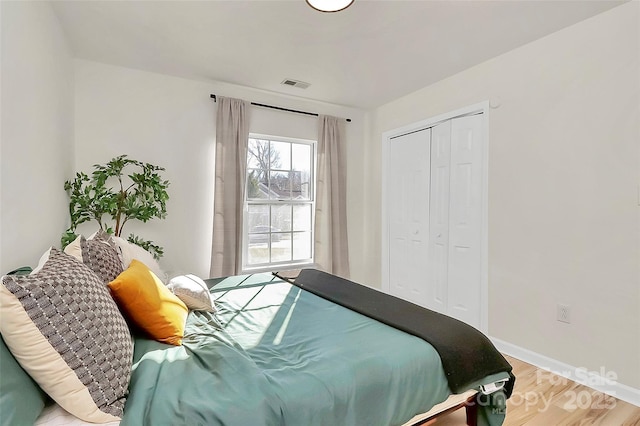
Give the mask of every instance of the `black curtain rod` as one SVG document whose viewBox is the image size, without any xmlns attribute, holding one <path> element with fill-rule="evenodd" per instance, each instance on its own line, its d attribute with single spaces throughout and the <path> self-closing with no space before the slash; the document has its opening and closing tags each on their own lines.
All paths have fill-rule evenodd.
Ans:
<svg viewBox="0 0 640 426">
<path fill-rule="evenodd" d="M 284 111 L 302 114 L 314 116 L 318 116 L 320 114 L 316 113 L 315 113 L 297 110 L 291 109 L 275 106 L 264 104 L 259 103 L 251 102 L 251 105 L 268 108 Z M 216 101 L 216 95 L 211 93 L 210 97 L 215 101 Z M 347 118 L 346 121 L 351 123 L 351 119 Z"/>
</svg>

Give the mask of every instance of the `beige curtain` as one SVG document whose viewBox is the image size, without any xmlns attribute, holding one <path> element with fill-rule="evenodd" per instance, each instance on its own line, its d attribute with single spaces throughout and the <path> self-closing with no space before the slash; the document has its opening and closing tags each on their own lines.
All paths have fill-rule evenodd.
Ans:
<svg viewBox="0 0 640 426">
<path fill-rule="evenodd" d="M 314 253 L 316 268 L 349 279 L 349 270 L 346 205 L 346 182 L 345 133 L 345 120 L 335 117 L 320 115 L 318 119 L 317 170 Z"/>
<path fill-rule="evenodd" d="M 233 275 L 240 273 L 241 265 L 243 210 L 246 175 L 246 162 L 249 127 L 248 112 L 250 103 L 242 100 L 217 96 L 215 178 L 213 232 L 210 277 L 217 277 Z"/>
</svg>

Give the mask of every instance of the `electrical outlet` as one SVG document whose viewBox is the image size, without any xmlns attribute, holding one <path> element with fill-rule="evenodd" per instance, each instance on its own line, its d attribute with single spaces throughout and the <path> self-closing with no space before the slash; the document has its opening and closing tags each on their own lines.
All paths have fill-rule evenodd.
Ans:
<svg viewBox="0 0 640 426">
<path fill-rule="evenodd" d="M 557 308 L 557 320 L 561 322 L 567 323 L 571 323 L 570 308 L 568 305 L 558 303 Z"/>
</svg>

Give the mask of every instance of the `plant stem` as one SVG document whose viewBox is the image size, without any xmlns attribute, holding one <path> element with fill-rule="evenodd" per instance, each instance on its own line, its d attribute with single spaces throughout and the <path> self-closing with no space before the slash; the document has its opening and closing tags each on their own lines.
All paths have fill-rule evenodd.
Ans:
<svg viewBox="0 0 640 426">
<path fill-rule="evenodd" d="M 121 176 L 118 176 L 119 185 L 120 187 L 120 191 L 118 196 L 117 205 L 118 206 L 117 211 L 116 217 L 115 236 L 121 236 L 122 227 L 120 223 L 121 219 L 122 207 L 124 203 L 126 196 L 126 192 L 123 187 Z"/>
</svg>

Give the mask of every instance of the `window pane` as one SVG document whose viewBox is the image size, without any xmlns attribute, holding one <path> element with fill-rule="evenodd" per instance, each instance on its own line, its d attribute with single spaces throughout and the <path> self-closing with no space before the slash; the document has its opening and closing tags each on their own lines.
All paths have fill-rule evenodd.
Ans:
<svg viewBox="0 0 640 426">
<path fill-rule="evenodd" d="M 298 260 L 307 259 L 311 258 L 311 232 L 294 232 L 293 235 L 293 256 L 294 260 Z"/>
<path fill-rule="evenodd" d="M 270 223 L 269 212 L 269 205 L 248 205 L 248 229 L 250 233 L 255 232 L 264 232 L 266 231 L 259 231 L 260 227 L 267 227 L 266 232 L 268 231 L 268 227 Z"/>
<path fill-rule="evenodd" d="M 270 255 L 269 242 L 270 238 L 269 213 L 269 206 L 253 206 L 249 205 L 249 216 L 248 220 L 249 226 L 249 231 L 247 239 L 248 243 L 248 247 L 247 251 L 249 264 L 269 263 L 270 259 Z"/>
<path fill-rule="evenodd" d="M 300 200 L 310 200 L 310 188 L 309 175 L 305 172 L 295 171 L 291 171 L 292 185 L 292 198 Z"/>
<path fill-rule="evenodd" d="M 248 170 L 247 187 L 247 199 L 268 199 L 269 194 L 268 191 L 268 176 L 266 172 L 262 170 L 252 169 Z"/>
<path fill-rule="evenodd" d="M 247 252 L 248 257 L 247 262 L 249 264 L 264 264 L 269 262 L 269 249 L 267 241 L 260 243 L 250 243 Z"/>
<path fill-rule="evenodd" d="M 291 170 L 291 143 L 271 141 L 271 169 L 287 170 Z"/>
<path fill-rule="evenodd" d="M 303 144 L 292 144 L 292 170 L 304 171 L 309 172 L 310 168 L 311 160 L 311 145 Z"/>
<path fill-rule="evenodd" d="M 271 221 L 272 228 L 272 232 L 283 231 L 290 231 L 292 221 L 291 216 L 292 212 L 291 210 L 292 204 L 287 204 L 285 205 L 271 206 L 272 222 Z"/>
<path fill-rule="evenodd" d="M 302 205 L 293 205 L 293 226 L 292 231 L 309 231 L 312 229 L 311 226 L 312 215 L 311 214 L 311 204 L 306 204 Z"/>
<path fill-rule="evenodd" d="M 291 260 L 291 245 L 290 238 L 288 238 L 289 235 L 281 233 L 272 233 L 271 236 L 271 262 L 278 262 L 287 261 Z"/>
<path fill-rule="evenodd" d="M 251 138 L 248 142 L 248 146 L 247 161 L 248 168 L 258 168 L 266 170 L 269 168 L 269 158 L 270 154 L 269 147 L 269 141 L 267 140 L 255 139 Z"/>
<path fill-rule="evenodd" d="M 304 144 L 292 144 L 292 171 L 292 181 L 293 199 L 310 199 L 311 189 L 310 181 L 311 173 L 311 146 Z"/>
<path fill-rule="evenodd" d="M 270 195 L 272 199 L 291 199 L 291 193 L 290 172 L 270 172 Z"/>
</svg>

